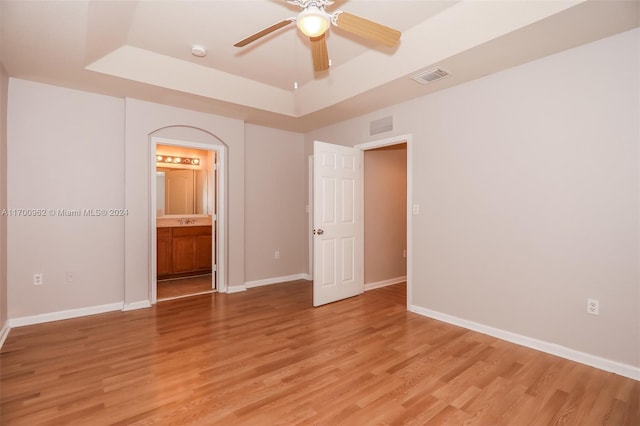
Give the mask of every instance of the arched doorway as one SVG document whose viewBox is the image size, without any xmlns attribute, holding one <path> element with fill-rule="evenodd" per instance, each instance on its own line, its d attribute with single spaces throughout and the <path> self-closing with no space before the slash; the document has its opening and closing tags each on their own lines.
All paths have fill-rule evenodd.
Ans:
<svg viewBox="0 0 640 426">
<path fill-rule="evenodd" d="M 226 291 L 227 284 L 226 271 L 226 198 L 226 145 L 214 135 L 201 129 L 184 126 L 170 126 L 158 130 L 150 134 L 151 171 L 150 182 L 150 223 L 151 227 L 150 256 L 150 279 L 149 297 L 152 304 L 158 302 L 158 281 L 167 278 L 181 278 L 181 276 L 202 275 L 197 273 L 206 271 L 206 259 L 202 257 L 206 250 L 208 237 L 209 250 L 210 280 L 209 290 Z M 194 192 L 206 193 L 205 199 L 194 196 L 190 202 L 196 209 L 193 213 L 183 209 L 167 212 L 167 206 L 158 204 L 163 197 L 159 195 L 158 165 L 165 170 L 206 170 L 194 176 Z M 181 162 L 197 159 L 200 167 L 196 167 L 192 164 L 186 167 L 167 166 L 166 157 L 180 158 Z M 168 271 L 166 262 L 175 260 L 179 265 L 171 265 Z M 209 236 L 201 231 L 209 226 Z M 200 293 L 201 285 L 196 287 L 195 293 Z M 178 183 L 176 187 L 185 186 L 184 181 Z M 197 153 L 190 157 L 188 152 Z M 158 156 L 163 157 L 162 161 L 158 161 Z M 198 188 L 197 180 L 202 181 Z M 161 154 L 158 147 L 164 150 Z"/>
</svg>

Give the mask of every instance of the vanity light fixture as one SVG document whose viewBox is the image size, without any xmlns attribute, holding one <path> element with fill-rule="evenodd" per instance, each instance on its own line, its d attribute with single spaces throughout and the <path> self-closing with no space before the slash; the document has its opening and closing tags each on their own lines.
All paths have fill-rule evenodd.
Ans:
<svg viewBox="0 0 640 426">
<path fill-rule="evenodd" d="M 192 158 L 178 157 L 158 155 L 156 157 L 156 162 L 159 163 L 180 164 L 185 165 L 199 165 L 201 161 L 197 158 Z"/>
</svg>

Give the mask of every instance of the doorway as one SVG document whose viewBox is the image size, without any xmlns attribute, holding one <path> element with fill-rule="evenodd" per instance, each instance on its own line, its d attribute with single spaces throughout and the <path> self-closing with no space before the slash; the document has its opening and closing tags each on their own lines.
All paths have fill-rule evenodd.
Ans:
<svg viewBox="0 0 640 426">
<path fill-rule="evenodd" d="M 220 214 L 222 196 L 220 189 L 222 163 L 224 159 L 224 148 L 200 143 L 152 137 L 151 142 L 152 161 L 151 196 L 151 279 L 150 297 L 153 303 L 160 301 L 214 292 L 220 289 L 220 273 L 219 260 L 222 256 L 220 224 L 222 218 Z"/>
<path fill-rule="evenodd" d="M 404 145 L 405 149 L 405 192 L 406 196 L 404 213 L 405 221 L 405 247 L 393 256 L 400 256 L 403 269 L 407 274 L 403 277 L 397 277 L 387 280 L 378 281 L 376 286 L 365 287 L 363 278 L 360 292 L 375 288 L 402 282 L 406 282 L 406 307 L 411 310 L 412 302 L 412 246 L 411 242 L 412 228 L 413 201 L 412 186 L 412 135 L 408 134 L 357 145 L 353 148 L 360 154 L 359 164 L 363 164 L 365 151 L 398 145 Z M 318 200 L 314 200 L 319 190 L 316 180 L 318 173 L 316 165 L 317 159 L 315 155 L 309 162 L 309 209 L 310 213 L 309 228 L 310 239 L 309 244 L 310 270 L 314 284 L 314 306 L 315 304 L 316 292 L 321 292 L 323 285 L 315 282 L 322 279 L 317 272 L 322 271 L 327 277 L 336 277 L 342 268 L 335 262 L 326 263 L 321 261 L 318 265 L 317 244 L 326 238 L 326 234 L 322 232 L 322 236 L 315 235 L 317 231 L 324 231 L 325 225 L 316 229 L 322 222 L 317 216 L 327 209 L 325 205 L 317 205 Z M 364 258 L 356 262 L 356 267 L 364 269 Z M 362 186 L 359 187 L 360 194 L 364 193 Z M 326 288 L 337 287 L 336 285 L 327 285 Z M 333 300 L 338 300 L 342 297 L 338 297 Z M 330 248 L 336 246 L 329 244 Z"/>
<path fill-rule="evenodd" d="M 406 144 L 395 144 L 363 151 L 364 235 L 364 277 L 365 291 L 406 282 L 406 243 L 407 231 L 406 227 L 407 201 L 406 187 L 407 177 L 406 169 L 407 165 Z"/>
<path fill-rule="evenodd" d="M 396 158 L 392 161 L 396 168 L 403 163 L 398 158 L 398 148 L 404 147 L 404 171 L 405 187 L 397 186 L 406 190 L 404 215 L 405 219 L 404 249 L 399 248 L 397 238 L 389 249 L 389 260 L 396 265 L 391 269 L 396 271 L 403 270 L 407 273 L 404 277 L 400 276 L 380 280 L 375 278 L 365 272 L 366 279 L 365 284 L 365 291 L 390 285 L 406 282 L 406 306 L 410 311 L 412 304 L 412 217 L 413 212 L 412 171 L 412 135 L 408 134 L 357 145 L 355 146 L 363 152 L 363 165 L 366 151 L 388 149 L 395 153 Z M 397 212 L 393 214 L 397 220 L 401 220 Z M 367 239 L 367 232 L 365 228 L 365 242 Z M 365 209 L 365 222 L 368 213 Z M 402 264 L 401 268 L 398 268 L 398 263 Z M 366 188 L 365 193 L 372 188 Z M 393 167 L 390 163 L 386 167 Z M 396 176 L 397 181 L 402 178 Z M 369 232 L 369 239 L 373 238 Z M 369 258 L 369 262 L 376 260 Z M 376 275 L 381 272 L 372 272 Z"/>
</svg>

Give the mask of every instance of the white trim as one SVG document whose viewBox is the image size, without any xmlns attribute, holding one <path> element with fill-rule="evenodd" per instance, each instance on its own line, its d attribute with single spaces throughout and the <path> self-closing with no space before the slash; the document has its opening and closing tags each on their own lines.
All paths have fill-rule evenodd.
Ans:
<svg viewBox="0 0 640 426">
<path fill-rule="evenodd" d="M 556 344 L 536 339 L 515 333 L 491 327 L 439 312 L 413 305 L 411 305 L 409 310 L 414 313 L 468 329 L 513 343 L 567 359 L 573 361 L 616 374 L 640 381 L 640 367 L 630 365 L 592 355 Z"/>
<path fill-rule="evenodd" d="M 300 280 L 301 279 L 309 281 L 312 281 L 313 279 L 312 275 L 309 273 L 307 273 L 299 275 L 301 276 Z"/>
<path fill-rule="evenodd" d="M 405 134 L 387 138 L 359 144 L 354 147 L 364 151 L 378 148 L 400 144 L 405 142 L 409 142 L 412 138 L 412 134 Z"/>
<path fill-rule="evenodd" d="M 404 277 L 399 277 L 381 281 L 367 284 L 365 284 L 364 289 L 364 291 L 367 291 L 388 286 L 406 282 L 407 276 L 402 276 Z"/>
<path fill-rule="evenodd" d="M 68 319 L 81 317 L 115 311 L 123 310 L 123 302 L 116 303 L 80 308 L 60 311 L 30 316 L 14 318 L 7 321 L 10 328 L 18 327 Z"/>
<path fill-rule="evenodd" d="M 314 240 L 313 236 L 314 220 L 314 211 L 313 204 L 314 192 L 313 188 L 314 174 L 314 160 L 313 155 L 308 155 L 308 203 L 306 208 L 308 223 L 308 232 L 307 236 L 308 244 L 308 274 L 305 274 L 310 278 L 304 278 L 312 281 L 314 256 L 313 247 Z"/>
<path fill-rule="evenodd" d="M 262 286 L 275 284 L 298 280 L 308 280 L 309 274 L 297 274 L 295 275 L 285 276 L 259 280 L 252 281 L 244 283 L 247 289 Z"/>
<path fill-rule="evenodd" d="M 1 349 L 5 341 L 8 336 L 10 329 L 9 322 L 7 319 L 0 330 L 0 349 Z"/>
<path fill-rule="evenodd" d="M 139 309 L 150 308 L 151 304 L 150 300 L 145 300 L 141 301 L 125 304 L 122 307 L 122 311 L 130 311 Z"/>
<path fill-rule="evenodd" d="M 229 285 L 228 287 L 227 285 L 226 293 L 229 294 L 235 293 L 242 292 L 246 291 L 248 289 L 244 286 L 246 285 L 240 285 L 232 286 L 234 285 Z"/>
</svg>

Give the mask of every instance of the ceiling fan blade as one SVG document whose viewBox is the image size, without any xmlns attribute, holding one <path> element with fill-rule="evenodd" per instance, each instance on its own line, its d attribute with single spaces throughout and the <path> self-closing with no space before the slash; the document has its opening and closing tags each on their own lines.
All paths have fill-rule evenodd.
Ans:
<svg viewBox="0 0 640 426">
<path fill-rule="evenodd" d="M 282 21 L 260 31 L 234 44 L 235 47 L 243 47 L 273 32 L 290 24 L 295 21 L 295 18 L 289 18 Z"/>
<path fill-rule="evenodd" d="M 326 42 L 326 34 L 324 33 L 317 37 L 310 37 L 312 54 L 314 67 L 314 71 L 318 72 L 325 71 L 329 69 L 329 60 L 327 47 Z"/>
<path fill-rule="evenodd" d="M 392 28 L 385 26 L 369 20 L 346 12 L 338 11 L 336 14 L 336 25 L 340 28 L 370 40 L 378 42 L 390 47 L 396 46 L 401 36 L 401 32 Z"/>
</svg>

